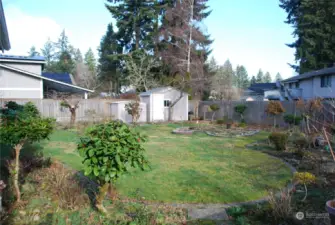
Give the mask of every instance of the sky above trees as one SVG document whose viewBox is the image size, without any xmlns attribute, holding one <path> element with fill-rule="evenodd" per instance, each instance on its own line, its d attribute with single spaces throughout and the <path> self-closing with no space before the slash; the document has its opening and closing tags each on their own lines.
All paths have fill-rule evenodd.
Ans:
<svg viewBox="0 0 335 225">
<path fill-rule="evenodd" d="M 219 64 L 223 64 L 229 58 L 235 68 L 237 64 L 246 66 L 249 76 L 256 75 L 260 67 L 274 75 L 279 71 L 284 78 L 291 77 L 294 73 L 287 63 L 294 63 L 294 50 L 287 47 L 285 43 L 292 43 L 294 39 L 291 34 L 293 30 L 290 26 L 284 23 L 287 14 L 279 6 L 279 1 L 261 0 L 257 1 L 243 0 L 236 1 L 230 0 L 210 0 L 209 5 L 213 12 L 204 22 L 204 27 L 214 40 L 212 54 Z M 87 52 L 90 47 L 97 56 L 97 48 L 108 24 L 114 20 L 104 5 L 105 0 L 91 0 L 85 1 L 73 0 L 69 1 L 65 0 L 54 1 L 48 0 L 34 0 L 34 4 L 28 1 L 20 0 L 3 0 L 12 48 L 13 49 L 5 54 L 27 54 L 32 44 L 39 50 L 50 36 L 51 41 L 57 41 L 60 32 L 65 29 L 70 41 L 83 52 Z"/>
</svg>

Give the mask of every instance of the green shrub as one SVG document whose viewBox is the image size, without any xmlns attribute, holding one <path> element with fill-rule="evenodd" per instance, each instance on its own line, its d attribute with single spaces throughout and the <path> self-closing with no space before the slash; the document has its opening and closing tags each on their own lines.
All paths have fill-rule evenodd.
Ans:
<svg viewBox="0 0 335 225">
<path fill-rule="evenodd" d="M 292 114 L 288 114 L 283 117 L 285 122 L 290 125 L 300 125 L 301 122 L 303 118 L 299 116 L 295 116 Z"/>
<path fill-rule="evenodd" d="M 239 127 L 243 128 L 247 126 L 248 125 L 244 122 L 242 122 L 238 124 L 238 128 Z"/>
<path fill-rule="evenodd" d="M 269 137 L 270 142 L 273 143 L 277 151 L 282 151 L 286 150 L 286 147 L 288 139 L 288 134 L 279 132 L 274 132 L 270 134 Z"/>
<path fill-rule="evenodd" d="M 148 163 L 144 155 L 145 150 L 142 144 L 146 141 L 146 138 L 139 133 L 132 129 L 126 124 L 119 121 L 114 121 L 107 123 L 93 126 L 87 129 L 85 137 L 81 137 L 77 147 L 79 152 L 80 156 L 84 158 L 83 162 L 84 166 L 85 175 L 95 178 L 99 183 L 101 185 L 99 194 L 96 199 L 96 206 L 101 212 L 106 212 L 106 210 L 103 206 L 102 202 L 111 184 L 123 175 L 128 172 L 130 168 L 139 168 L 143 170 L 148 168 Z"/>
</svg>

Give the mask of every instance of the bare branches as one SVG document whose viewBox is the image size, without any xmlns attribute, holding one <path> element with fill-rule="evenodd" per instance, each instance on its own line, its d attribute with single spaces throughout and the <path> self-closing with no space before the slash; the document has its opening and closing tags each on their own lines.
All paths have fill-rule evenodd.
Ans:
<svg viewBox="0 0 335 225">
<path fill-rule="evenodd" d="M 127 59 L 126 60 L 125 64 L 128 74 L 127 79 L 130 85 L 134 87 L 138 90 L 145 89 L 143 90 L 147 91 L 151 88 L 155 87 L 158 85 L 158 81 L 156 78 L 157 73 L 153 71 L 155 68 L 159 68 L 161 65 L 159 61 L 145 53 L 138 53 L 134 55 L 133 54 L 129 54 Z"/>
</svg>

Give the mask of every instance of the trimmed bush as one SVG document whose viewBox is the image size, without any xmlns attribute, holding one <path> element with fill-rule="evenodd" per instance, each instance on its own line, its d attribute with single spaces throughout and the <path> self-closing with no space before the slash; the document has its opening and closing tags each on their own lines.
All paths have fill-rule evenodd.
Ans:
<svg viewBox="0 0 335 225">
<path fill-rule="evenodd" d="M 247 106 L 242 104 L 238 105 L 237 104 L 234 108 L 235 112 L 239 114 L 241 119 L 242 120 L 240 121 L 245 123 L 243 115 L 245 111 L 247 108 Z"/>
<path fill-rule="evenodd" d="M 225 123 L 225 120 L 223 119 L 219 119 L 215 122 L 218 122 L 216 123 L 221 125 Z"/>
<path fill-rule="evenodd" d="M 286 150 L 286 147 L 288 139 L 288 134 L 279 132 L 274 132 L 270 134 L 269 137 L 270 142 L 273 143 L 277 151 L 282 151 Z"/>
<path fill-rule="evenodd" d="M 295 116 L 292 114 L 288 114 L 283 117 L 285 122 L 290 125 L 300 125 L 301 122 L 303 118 L 299 116 Z"/>
</svg>

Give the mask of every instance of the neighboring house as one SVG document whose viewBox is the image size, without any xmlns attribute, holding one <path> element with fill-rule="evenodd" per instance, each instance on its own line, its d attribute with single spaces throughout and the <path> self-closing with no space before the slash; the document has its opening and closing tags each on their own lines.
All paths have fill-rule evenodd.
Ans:
<svg viewBox="0 0 335 225">
<path fill-rule="evenodd" d="M 5 16 L 2 4 L 2 1 L 0 0 L 0 49 L 3 53 L 4 50 L 10 50 L 10 43 L 8 33 Z"/>
<path fill-rule="evenodd" d="M 278 100 L 284 100 L 284 99 L 282 95 L 282 90 L 281 86 L 279 82 L 275 82 L 277 83 L 257 83 L 253 84 L 247 89 L 246 89 L 241 97 L 241 100 L 248 101 L 257 101 Z"/>
<path fill-rule="evenodd" d="M 147 120 L 148 122 L 157 121 L 167 121 L 170 119 L 175 121 L 179 121 L 188 120 L 188 93 L 182 92 L 178 90 L 171 87 L 161 87 L 159 88 L 155 88 L 146 92 L 142 92 L 140 95 L 141 102 L 146 103 Z M 169 118 L 169 106 L 174 103 L 178 98 L 179 100 L 172 108 L 172 113 L 171 118 Z"/>
<path fill-rule="evenodd" d="M 64 75 L 64 77 L 60 74 L 41 73 L 45 62 L 44 58 L 40 56 L 36 57 L 12 56 L 4 55 L 0 55 L 0 98 L 7 99 L 42 99 L 45 97 L 46 93 L 52 90 L 58 92 L 70 94 L 82 95 L 87 100 L 88 94 L 94 92 L 94 91 L 74 85 L 69 79 L 69 75 Z M 61 79 L 58 77 L 61 76 Z"/>
<path fill-rule="evenodd" d="M 327 99 L 331 99 L 335 98 L 335 66 L 330 68 L 322 69 L 305 73 L 297 76 L 292 77 L 288 79 L 281 81 L 284 87 L 285 91 L 285 95 L 289 100 L 304 99 L 308 100 L 314 98 L 319 97 Z"/>
</svg>

